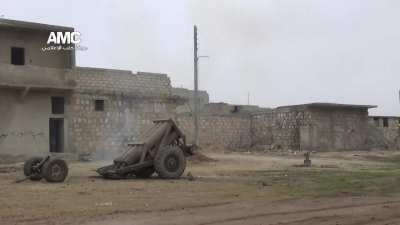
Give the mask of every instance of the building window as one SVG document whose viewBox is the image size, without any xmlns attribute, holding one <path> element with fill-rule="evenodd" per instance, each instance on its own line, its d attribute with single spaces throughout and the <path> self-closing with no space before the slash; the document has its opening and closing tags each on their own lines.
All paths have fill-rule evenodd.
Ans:
<svg viewBox="0 0 400 225">
<path fill-rule="evenodd" d="M 375 126 L 378 127 L 379 127 L 380 123 L 379 125 L 379 117 L 375 117 L 373 118 Z"/>
<path fill-rule="evenodd" d="M 95 100 L 95 111 L 104 111 L 104 100 Z"/>
<path fill-rule="evenodd" d="M 53 97 L 51 98 L 52 110 L 52 114 L 64 114 L 64 97 Z"/>
<path fill-rule="evenodd" d="M 230 111 L 233 113 L 238 113 L 240 109 L 240 106 L 234 106 L 232 110 Z"/>
<path fill-rule="evenodd" d="M 388 118 L 383 118 L 383 127 L 389 127 L 389 123 Z"/>
<path fill-rule="evenodd" d="M 25 65 L 25 50 L 24 48 L 16 47 L 11 47 L 11 64 L 16 65 Z"/>
</svg>

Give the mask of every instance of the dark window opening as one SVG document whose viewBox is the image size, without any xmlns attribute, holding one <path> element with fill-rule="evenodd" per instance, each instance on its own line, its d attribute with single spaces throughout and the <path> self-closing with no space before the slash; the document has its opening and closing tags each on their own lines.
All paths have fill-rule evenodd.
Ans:
<svg viewBox="0 0 400 225">
<path fill-rule="evenodd" d="M 236 113 L 239 112 L 240 108 L 240 106 L 234 106 L 233 111 L 232 109 L 232 113 Z"/>
<path fill-rule="evenodd" d="M 106 101 L 102 100 L 95 100 L 95 111 L 104 111 L 104 102 Z"/>
<path fill-rule="evenodd" d="M 389 127 L 389 123 L 388 118 L 383 118 L 383 127 Z"/>
<path fill-rule="evenodd" d="M 62 119 L 54 118 L 50 118 L 49 123 L 49 151 L 52 152 L 60 153 L 64 151 L 64 120 Z"/>
<path fill-rule="evenodd" d="M 52 110 L 52 114 L 64 114 L 64 98 L 62 97 L 53 97 L 51 98 Z"/>
<path fill-rule="evenodd" d="M 374 117 L 373 120 L 374 120 L 375 126 L 379 127 L 379 117 Z"/>
<path fill-rule="evenodd" d="M 16 65 L 25 65 L 25 50 L 24 48 L 16 47 L 11 47 L 11 64 Z"/>
</svg>

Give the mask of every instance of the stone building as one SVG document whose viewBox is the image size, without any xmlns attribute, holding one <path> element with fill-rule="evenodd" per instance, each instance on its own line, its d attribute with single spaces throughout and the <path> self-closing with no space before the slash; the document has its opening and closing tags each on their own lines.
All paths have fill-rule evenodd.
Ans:
<svg viewBox="0 0 400 225">
<path fill-rule="evenodd" d="M 176 110 L 177 113 L 192 113 L 194 110 L 194 91 L 188 89 L 182 88 L 173 88 L 172 91 L 172 95 L 186 100 L 184 104 L 179 105 Z M 202 110 L 203 106 L 209 103 L 209 95 L 206 91 L 200 90 L 198 92 L 198 100 L 199 110 Z"/>
<path fill-rule="evenodd" d="M 384 149 L 395 149 L 400 150 L 400 117 L 390 116 L 369 116 L 370 130 L 369 128 L 370 136 L 370 142 L 375 148 Z"/>
<path fill-rule="evenodd" d="M 253 145 L 263 145 L 270 149 L 314 150 L 321 151 L 344 150 L 362 150 L 368 148 L 367 144 L 368 134 L 368 109 L 376 107 L 368 105 L 353 105 L 325 103 L 312 103 L 310 104 L 298 105 L 278 107 L 270 113 L 253 115 L 252 120 Z"/>
<path fill-rule="evenodd" d="M 363 150 L 371 148 L 375 142 L 370 142 L 371 128 L 368 122 L 368 109 L 376 107 L 368 105 L 355 105 L 324 103 L 315 103 L 299 105 L 285 106 L 272 109 L 249 106 L 230 105 L 225 103 L 211 103 L 205 105 L 200 115 L 200 120 L 199 141 L 201 146 L 211 146 L 215 145 L 232 149 L 277 150 L 308 150 L 323 151 L 346 150 Z M 180 125 L 187 134 L 190 134 L 193 129 L 191 116 L 179 114 L 177 119 Z"/>
<path fill-rule="evenodd" d="M 121 149 L 127 142 L 134 141 L 141 129 L 150 124 L 152 119 L 163 117 L 173 117 L 179 98 L 173 96 L 170 80 L 166 74 L 159 74 L 95 68 L 84 68 L 75 66 L 75 50 L 42 51 L 42 47 L 47 47 L 47 39 L 51 31 L 73 31 L 73 28 L 10 20 L 0 19 L 0 116 L 0 154 L 27 155 L 39 155 L 51 153 L 93 153 L 101 157 L 114 154 Z"/>
</svg>

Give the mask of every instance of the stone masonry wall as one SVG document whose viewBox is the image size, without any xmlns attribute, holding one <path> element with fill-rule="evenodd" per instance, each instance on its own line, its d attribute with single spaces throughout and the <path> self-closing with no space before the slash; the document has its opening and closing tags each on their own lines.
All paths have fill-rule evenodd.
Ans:
<svg viewBox="0 0 400 225">
<path fill-rule="evenodd" d="M 172 88 L 172 94 L 173 96 L 177 96 L 187 101 L 183 104 L 177 107 L 177 110 L 176 108 L 177 113 L 183 113 L 187 112 L 191 113 L 194 109 L 194 91 L 192 90 L 187 89 L 183 88 Z M 203 110 L 202 109 L 204 105 L 209 103 L 209 96 L 207 92 L 205 91 L 199 90 L 198 94 L 199 110 Z"/>
<path fill-rule="evenodd" d="M 251 143 L 250 130 L 250 117 L 234 116 L 220 116 L 202 115 L 199 120 L 199 143 L 201 147 L 213 146 L 232 149 L 245 148 L 250 147 Z M 177 119 L 177 123 L 179 127 L 183 130 L 187 137 L 188 143 L 191 143 L 192 138 L 193 124 L 193 118 L 190 116 L 184 116 L 180 115 Z"/>
<path fill-rule="evenodd" d="M 268 113 L 254 114 L 251 121 L 252 145 L 255 146 L 263 146 L 264 149 L 291 149 L 295 150 L 300 148 L 300 135 L 299 128 L 302 126 L 307 126 L 310 122 L 310 114 L 302 108 L 295 108 L 284 107 L 280 108 L 277 108 Z"/>
<path fill-rule="evenodd" d="M 364 150 L 370 147 L 367 145 L 368 113 L 368 109 L 353 109 L 331 108 L 312 108 L 310 111 L 312 115 L 312 124 L 301 131 L 305 141 L 302 144 L 302 148 L 308 150 L 326 151 L 339 150 Z"/>
<path fill-rule="evenodd" d="M 76 82 L 77 86 L 76 90 L 79 92 L 102 93 L 106 93 L 132 95 L 139 97 L 151 97 L 162 98 L 171 97 L 171 84 L 170 80 L 166 74 L 162 74 L 138 72 L 137 74 L 132 73 L 131 71 L 115 70 L 92 68 L 88 68 L 78 67 L 69 74 Z"/>
<path fill-rule="evenodd" d="M 165 118 L 174 116 L 173 111 L 175 107 L 174 102 L 166 100 L 148 100 L 138 99 L 131 96 L 113 95 L 75 94 L 72 98 L 73 105 L 71 114 L 73 118 L 69 128 L 70 137 L 73 149 L 77 152 L 84 152 L 94 154 L 96 158 L 111 158 L 124 150 L 127 143 L 139 141 L 137 139 L 143 129 L 152 124 L 153 119 Z M 101 99 L 105 100 L 105 109 L 103 112 L 95 111 L 94 103 L 96 99 Z"/>
<path fill-rule="evenodd" d="M 369 138 L 368 140 L 373 147 L 376 148 L 395 150 L 400 150 L 400 117 L 388 117 L 381 116 L 377 117 L 369 117 Z"/>
<path fill-rule="evenodd" d="M 127 71 L 81 68 L 78 68 L 74 73 L 69 75 L 74 77 L 77 83 L 77 87 L 70 99 L 71 110 L 67 113 L 70 118 L 68 127 L 70 151 L 80 153 L 91 153 L 94 158 L 103 159 L 111 159 L 125 150 L 126 144 L 130 142 L 135 142 L 143 129 L 152 124 L 152 119 L 169 118 L 175 116 L 176 101 L 171 95 L 170 79 L 165 75 L 161 74 L 143 73 L 133 74 Z M 104 111 L 95 111 L 95 100 L 104 100 Z"/>
</svg>

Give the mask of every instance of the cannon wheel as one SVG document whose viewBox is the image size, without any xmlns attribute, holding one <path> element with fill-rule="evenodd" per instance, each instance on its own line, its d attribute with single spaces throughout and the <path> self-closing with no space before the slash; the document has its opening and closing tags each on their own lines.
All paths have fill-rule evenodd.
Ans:
<svg viewBox="0 0 400 225">
<path fill-rule="evenodd" d="M 153 166 L 145 168 L 139 170 L 139 171 L 134 172 L 134 173 L 137 178 L 141 178 L 143 179 L 151 177 L 155 171 L 155 170 Z"/>
<path fill-rule="evenodd" d="M 67 176 L 68 174 L 68 168 L 67 164 L 64 160 L 60 159 L 50 159 L 45 163 L 44 164 L 42 170 L 42 176 L 49 182 L 63 182 Z"/>
<path fill-rule="evenodd" d="M 36 174 L 38 173 L 35 174 L 33 170 L 33 166 L 37 165 L 44 159 L 40 157 L 33 157 L 29 159 L 24 163 L 24 168 L 23 168 L 25 177 L 26 176 L 29 177 L 30 180 L 34 181 L 38 181 L 42 179 L 42 177 L 40 173 Z"/>
<path fill-rule="evenodd" d="M 186 159 L 182 150 L 177 146 L 166 146 L 162 148 L 157 152 L 157 153 L 154 160 L 154 164 L 155 170 L 161 178 L 166 179 L 178 179 L 183 173 L 186 167 Z"/>
</svg>

